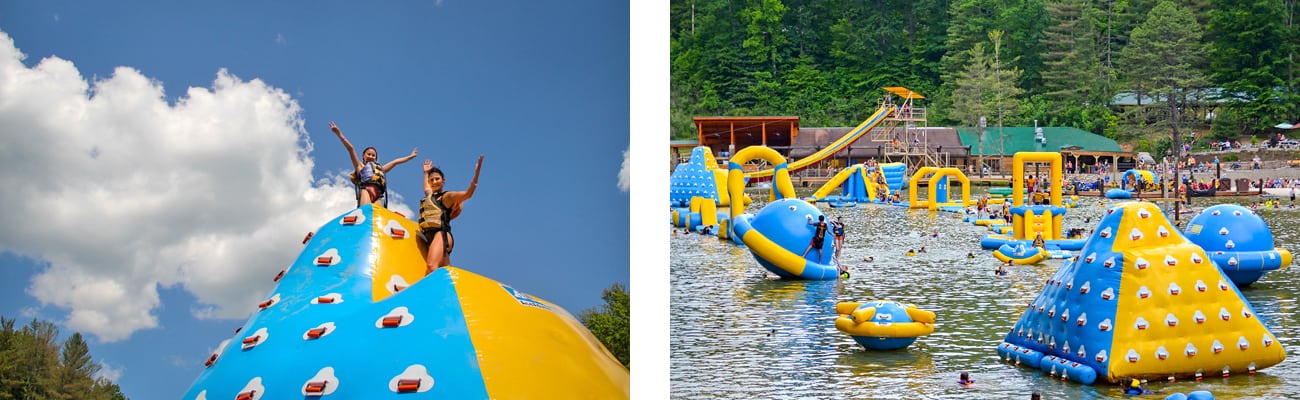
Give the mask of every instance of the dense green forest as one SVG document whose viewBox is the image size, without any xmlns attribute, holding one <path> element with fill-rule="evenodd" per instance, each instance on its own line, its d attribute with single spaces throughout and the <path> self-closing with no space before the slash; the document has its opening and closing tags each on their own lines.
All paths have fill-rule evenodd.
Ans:
<svg viewBox="0 0 1300 400">
<path fill-rule="evenodd" d="M 61 400 L 65 399 L 90 400 L 113 400 L 126 399 L 116 384 L 105 378 L 96 376 L 102 367 L 99 363 L 92 361 L 87 344 L 79 333 L 75 333 L 62 343 L 58 343 L 59 331 L 54 323 L 34 320 L 26 326 L 15 328 L 15 320 L 0 317 L 0 399 L 37 400 Z"/>
<path fill-rule="evenodd" d="M 1223 138 L 1264 133 L 1274 124 L 1300 120 L 1299 26 L 1295 24 L 1298 0 L 671 0 L 671 117 L 673 138 L 694 138 L 693 116 L 798 115 L 804 126 L 855 126 L 877 108 L 887 86 L 904 86 L 925 95 L 931 125 L 974 126 L 985 115 L 989 124 L 1071 126 L 1149 148 L 1176 123 L 1195 129 L 1212 128 L 1214 135 Z M 1142 100 L 1137 107 L 1113 107 L 1112 98 L 1127 92 Z M 1212 121 L 1205 118 L 1208 104 L 1217 104 Z"/>
</svg>

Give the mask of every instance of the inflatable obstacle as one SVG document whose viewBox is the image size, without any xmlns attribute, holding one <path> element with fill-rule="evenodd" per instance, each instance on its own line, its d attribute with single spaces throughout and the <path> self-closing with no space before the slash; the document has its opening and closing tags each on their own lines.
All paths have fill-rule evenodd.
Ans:
<svg viewBox="0 0 1300 400">
<path fill-rule="evenodd" d="M 775 150 L 761 146 L 751 146 L 738 151 L 730 161 L 727 187 L 733 198 L 743 192 L 745 184 L 742 164 L 756 158 L 762 158 L 776 165 L 772 190 L 777 199 L 768 204 L 756 214 L 744 214 L 741 203 L 733 202 L 730 207 L 730 237 L 737 242 L 743 244 L 766 270 L 786 279 L 832 280 L 839 278 L 838 265 L 834 260 L 833 237 L 828 226 L 821 243 L 822 250 L 808 248 L 814 237 L 816 228 L 809 223 L 825 215 L 810 203 L 796 198 L 783 158 Z"/>
<path fill-rule="evenodd" d="M 278 284 L 256 310 L 234 336 L 218 345 L 203 370 L 181 399 L 251 399 L 328 398 L 367 399 L 460 398 L 629 398 L 629 373 L 580 322 L 562 308 L 504 284 L 459 268 L 444 267 L 425 277 L 425 242 L 418 237 L 418 224 L 383 208 L 368 204 L 329 221 L 315 232 L 292 265 L 275 277 Z"/>
<path fill-rule="evenodd" d="M 882 192 L 886 199 L 892 193 L 886 185 L 882 175 L 874 168 L 869 168 L 861 164 L 855 164 L 840 171 L 809 197 L 807 201 L 831 201 L 833 208 L 836 203 L 857 202 L 868 202 L 877 200 Z M 838 197 L 830 195 L 837 188 L 841 188 L 841 193 Z"/>
<path fill-rule="evenodd" d="M 727 206 L 730 200 L 725 191 L 725 171 L 717 168 L 717 162 L 708 146 L 700 146 L 694 148 L 688 162 L 676 165 L 670 177 L 670 202 L 677 207 L 687 207 L 692 197 L 703 197 L 714 201 L 721 206 Z"/>
<path fill-rule="evenodd" d="M 1036 264 L 1050 258 L 1050 254 L 1045 248 L 1028 246 L 1025 243 L 1021 242 L 1014 245 L 1009 243 L 1004 244 L 993 252 L 994 257 L 1003 262 L 1011 262 L 1019 265 Z"/>
<path fill-rule="evenodd" d="M 1254 283 L 1267 272 L 1288 266 L 1292 263 L 1292 255 L 1288 250 L 1274 247 L 1274 238 L 1272 232 L 1262 218 L 1250 209 L 1234 204 L 1222 204 L 1206 208 L 1188 223 L 1183 234 L 1194 243 L 1202 247 L 1219 268 L 1238 286 L 1245 286 Z"/>
<path fill-rule="evenodd" d="M 943 207 L 956 207 L 964 212 L 964 207 L 975 204 L 970 199 L 970 181 L 960 169 L 951 167 L 944 168 L 928 167 L 921 167 L 912 177 L 909 181 L 909 204 L 911 209 L 920 209 L 937 210 Z M 961 183 L 961 197 L 955 201 L 948 198 L 948 178 L 955 179 Z M 918 200 L 918 187 L 921 180 L 928 178 L 929 182 L 927 189 L 928 198 L 924 200 Z"/>
<path fill-rule="evenodd" d="M 839 316 L 835 321 L 836 329 L 850 335 L 859 344 L 868 349 L 877 350 L 892 350 L 901 349 L 911 345 L 918 337 L 933 334 L 935 317 L 933 312 L 922 310 L 913 305 L 890 301 L 871 301 L 866 303 L 846 302 L 836 304 L 836 310 Z"/>
<path fill-rule="evenodd" d="M 1087 384 L 1099 380 L 1116 382 L 1123 378 L 1159 379 L 1222 373 L 1225 377 L 1234 372 L 1253 372 L 1279 363 L 1287 357 L 1278 340 L 1258 318 L 1248 302 L 1203 249 L 1180 235 L 1154 204 L 1130 201 L 1109 208 L 1079 257 L 1066 262 L 1049 280 L 996 350 L 1001 360 L 1034 368 Z"/>
</svg>

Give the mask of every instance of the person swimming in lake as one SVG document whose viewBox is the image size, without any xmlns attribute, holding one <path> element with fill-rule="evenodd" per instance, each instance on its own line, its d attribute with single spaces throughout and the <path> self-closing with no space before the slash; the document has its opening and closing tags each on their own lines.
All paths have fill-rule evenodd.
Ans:
<svg viewBox="0 0 1300 400">
<path fill-rule="evenodd" d="M 959 378 L 958 383 L 963 386 L 970 386 L 974 384 L 975 380 L 970 377 L 968 372 L 961 372 Z"/>
<path fill-rule="evenodd" d="M 968 252 L 967 257 L 969 259 L 973 259 L 977 257 L 972 253 L 974 252 Z"/>
<path fill-rule="evenodd" d="M 1003 276 L 1007 275 L 1008 271 L 1004 265 L 999 265 L 995 270 L 995 275 L 999 276 Z"/>
<path fill-rule="evenodd" d="M 1125 378 L 1120 382 L 1123 387 L 1125 395 L 1135 395 L 1152 394 L 1153 392 L 1142 387 L 1140 379 L 1132 378 Z"/>
<path fill-rule="evenodd" d="M 916 250 L 910 249 L 904 254 L 907 256 L 916 256 L 917 254 Z"/>
</svg>

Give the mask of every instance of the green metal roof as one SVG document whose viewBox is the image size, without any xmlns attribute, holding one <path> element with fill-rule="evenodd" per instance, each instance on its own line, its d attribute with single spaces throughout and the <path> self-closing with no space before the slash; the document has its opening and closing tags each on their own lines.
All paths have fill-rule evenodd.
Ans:
<svg viewBox="0 0 1300 400">
<path fill-rule="evenodd" d="M 988 127 L 985 133 L 982 150 L 984 155 L 1011 155 L 1018 152 L 1045 151 L 1058 151 L 1063 148 L 1078 147 L 1083 151 L 1124 152 L 1117 142 L 1111 139 L 1072 127 L 1042 127 L 1047 142 L 1040 148 L 1035 139 L 1035 127 Z M 978 128 L 968 127 L 957 128 L 962 145 L 969 145 L 972 156 L 980 155 L 981 147 L 977 139 Z M 1000 150 L 998 141 L 999 131 L 1002 137 Z"/>
</svg>

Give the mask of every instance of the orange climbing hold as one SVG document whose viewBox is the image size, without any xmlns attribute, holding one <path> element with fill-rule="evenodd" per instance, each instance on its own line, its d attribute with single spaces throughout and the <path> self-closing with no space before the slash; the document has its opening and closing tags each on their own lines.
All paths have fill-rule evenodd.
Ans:
<svg viewBox="0 0 1300 400">
<path fill-rule="evenodd" d="M 390 316 L 382 318 L 382 326 L 387 327 L 395 327 L 400 325 L 402 318 L 401 314 L 397 316 Z"/>
<path fill-rule="evenodd" d="M 324 393 L 328 381 L 315 381 L 313 382 L 308 382 L 304 390 L 308 393 Z"/>
<path fill-rule="evenodd" d="M 316 339 L 322 337 L 326 332 L 326 328 L 314 328 L 307 331 L 307 336 L 311 339 Z"/>
<path fill-rule="evenodd" d="M 397 387 L 397 391 L 400 393 L 418 391 L 420 384 L 420 379 L 402 379 L 398 381 Z"/>
</svg>

